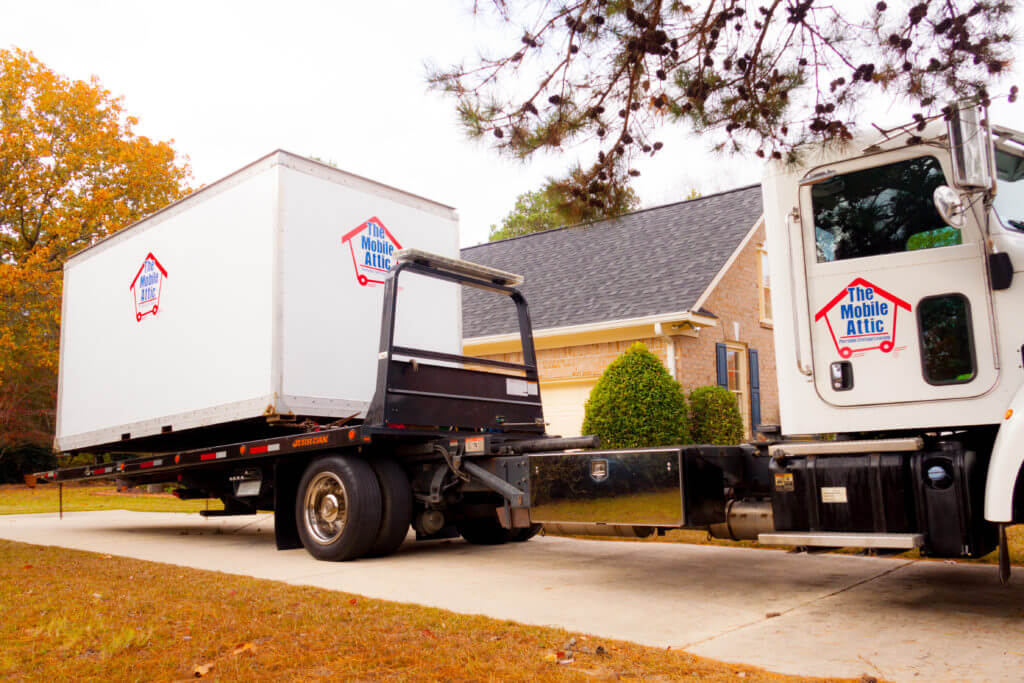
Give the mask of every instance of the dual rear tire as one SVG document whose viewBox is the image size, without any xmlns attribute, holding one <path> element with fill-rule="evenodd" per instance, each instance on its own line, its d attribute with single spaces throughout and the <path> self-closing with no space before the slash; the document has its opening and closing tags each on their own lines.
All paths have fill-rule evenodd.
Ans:
<svg viewBox="0 0 1024 683">
<path fill-rule="evenodd" d="M 381 458 L 370 461 L 347 455 L 331 455 L 314 460 L 307 468 L 298 485 L 295 513 L 300 540 L 307 551 L 317 559 L 331 561 L 346 561 L 364 557 L 381 557 L 394 553 L 405 541 L 413 516 L 413 495 L 407 475 L 393 459 Z M 467 542 L 478 545 L 494 545 L 528 540 L 538 533 L 540 525 L 516 529 L 504 529 L 494 516 L 463 520 L 457 524 L 457 529 Z"/>
<path fill-rule="evenodd" d="M 295 513 L 300 540 L 309 553 L 319 560 L 346 561 L 365 556 L 382 556 L 394 553 L 405 539 L 412 519 L 412 492 L 406 475 L 399 465 L 390 459 L 375 460 L 372 464 L 360 458 L 344 455 L 333 455 L 318 459 L 308 466 L 299 483 L 297 492 Z"/>
</svg>

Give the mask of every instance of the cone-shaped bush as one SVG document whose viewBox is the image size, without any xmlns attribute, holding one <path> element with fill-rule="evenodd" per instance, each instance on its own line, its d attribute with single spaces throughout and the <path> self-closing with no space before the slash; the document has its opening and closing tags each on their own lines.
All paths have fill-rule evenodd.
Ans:
<svg viewBox="0 0 1024 683">
<path fill-rule="evenodd" d="M 741 443 L 744 439 L 744 428 L 735 393 L 720 386 L 705 386 L 694 389 L 689 395 L 691 433 L 694 443 L 703 444 L 732 445 Z"/>
<path fill-rule="evenodd" d="M 689 415 L 685 397 L 678 383 L 673 380 L 658 358 L 641 343 L 636 343 L 608 366 L 594 387 L 585 405 L 584 434 L 597 434 L 600 438 L 602 448 L 631 448 L 690 443 L 688 421 Z"/>
</svg>

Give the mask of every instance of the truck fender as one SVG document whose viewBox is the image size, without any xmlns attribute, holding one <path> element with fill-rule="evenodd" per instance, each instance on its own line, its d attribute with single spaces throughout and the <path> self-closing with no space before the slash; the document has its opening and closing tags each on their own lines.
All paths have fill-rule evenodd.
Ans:
<svg viewBox="0 0 1024 683">
<path fill-rule="evenodd" d="M 992 451 L 986 479 L 984 513 L 985 519 L 989 521 L 1007 523 L 1012 521 L 1015 486 L 1024 461 L 1024 385 L 1017 390 L 999 427 Z"/>
</svg>

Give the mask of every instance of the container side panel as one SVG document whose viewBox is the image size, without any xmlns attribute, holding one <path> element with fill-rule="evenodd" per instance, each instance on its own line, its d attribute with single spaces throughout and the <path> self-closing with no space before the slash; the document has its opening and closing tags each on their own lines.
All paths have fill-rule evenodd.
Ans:
<svg viewBox="0 0 1024 683">
<path fill-rule="evenodd" d="M 190 414 L 188 428 L 225 421 L 212 408 L 251 401 L 270 394 L 272 231 L 277 168 L 270 166 L 146 229 L 140 224 L 106 248 L 87 252 L 72 262 L 66 271 L 61 376 L 61 400 L 58 441 L 74 442 L 76 448 L 118 440 L 125 426 L 146 423 L 142 433 L 131 432 L 132 439 L 162 432 L 162 418 Z"/>
<path fill-rule="evenodd" d="M 371 192 L 327 174 L 282 168 L 283 280 L 283 408 L 312 415 L 346 416 L 367 405 L 375 389 L 384 279 L 398 248 L 419 248 L 458 259 L 458 224 L 453 212 L 427 210 L 397 193 Z M 397 343 L 451 353 L 461 353 L 460 297 L 457 286 L 440 281 L 402 276 L 396 332 Z"/>
</svg>

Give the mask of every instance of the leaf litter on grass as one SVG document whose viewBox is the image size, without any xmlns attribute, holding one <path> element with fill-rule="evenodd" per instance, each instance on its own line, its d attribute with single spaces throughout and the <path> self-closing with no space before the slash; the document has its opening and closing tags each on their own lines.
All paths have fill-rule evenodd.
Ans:
<svg viewBox="0 0 1024 683">
<path fill-rule="evenodd" d="M 413 605 L 381 601 L 328 590 L 122 558 L 108 559 L 94 553 L 0 541 L 0 602 L 6 612 L 0 623 L 0 678 L 18 680 L 99 679 L 185 679 L 200 674 L 221 679 L 297 680 L 339 678 L 418 680 L 591 680 L 627 678 L 671 680 L 695 676 L 709 680 L 733 680 L 742 672 L 747 680 L 793 680 L 753 667 L 726 664 L 678 652 L 522 624 Z"/>
</svg>

